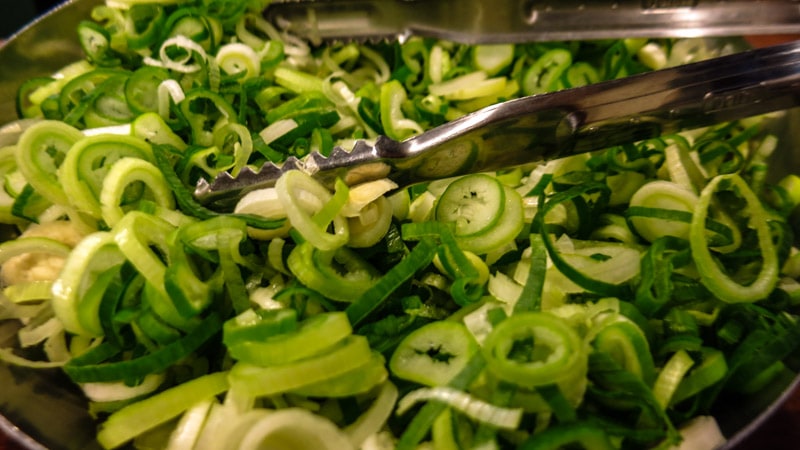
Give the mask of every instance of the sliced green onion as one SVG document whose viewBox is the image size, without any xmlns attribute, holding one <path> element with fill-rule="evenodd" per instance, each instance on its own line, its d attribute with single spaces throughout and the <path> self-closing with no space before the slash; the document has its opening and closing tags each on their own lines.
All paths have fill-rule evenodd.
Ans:
<svg viewBox="0 0 800 450">
<path fill-rule="evenodd" d="M 268 220 L 284 220 L 284 226 L 270 230 L 261 229 L 253 227 L 248 227 L 248 234 L 255 239 L 264 240 L 270 240 L 274 243 L 274 239 L 287 236 L 292 223 L 286 220 L 286 214 L 283 206 L 278 196 L 277 190 L 273 188 L 259 189 L 246 193 L 238 202 L 234 210 L 235 214 L 247 214 L 260 216 Z"/>
<path fill-rule="evenodd" d="M 228 348 L 232 357 L 246 363 L 265 367 L 290 363 L 306 358 L 313 357 L 326 351 L 351 334 L 352 329 L 346 315 L 342 312 L 321 313 L 302 322 L 298 329 L 275 335 L 260 341 L 251 340 L 230 344 Z"/>
<path fill-rule="evenodd" d="M 337 214 L 331 220 L 334 230 L 333 234 L 327 232 L 328 223 L 321 224 L 312 218 L 332 200 L 333 196 L 328 190 L 308 175 L 298 170 L 290 171 L 280 178 L 276 184 L 276 189 L 280 200 L 293 227 L 313 246 L 324 251 L 336 249 L 344 245 L 349 238 L 349 229 L 345 218 Z"/>
<path fill-rule="evenodd" d="M 244 73 L 244 78 L 251 78 L 259 75 L 261 68 L 259 55 L 250 47 L 242 43 L 231 43 L 220 47 L 216 55 L 217 63 L 222 70 L 231 75 L 236 75 Z"/>
<path fill-rule="evenodd" d="M 161 68 L 149 67 L 145 66 L 134 71 L 125 83 L 125 96 L 127 103 L 131 110 L 137 114 L 152 113 L 157 113 L 159 109 L 159 100 L 158 91 L 160 86 L 165 80 L 169 79 L 169 72 Z"/>
<path fill-rule="evenodd" d="M 151 144 L 170 145 L 182 151 L 186 149 L 187 145 L 166 123 L 162 117 L 155 113 L 145 113 L 138 116 L 132 123 L 131 134 Z"/>
<path fill-rule="evenodd" d="M 510 44 L 497 44 L 493 45 L 481 45 L 475 46 L 472 50 L 473 63 L 475 67 L 491 76 L 499 73 L 511 65 L 514 55 L 514 45 Z"/>
<path fill-rule="evenodd" d="M 190 450 L 195 448 L 201 432 L 211 409 L 215 401 L 211 399 L 197 402 L 197 403 L 181 415 L 180 419 L 170 435 L 166 450 Z"/>
<path fill-rule="evenodd" d="M 633 195 L 630 202 L 630 207 L 639 207 L 656 208 L 673 211 L 690 212 L 694 211 L 699 199 L 694 193 L 685 187 L 671 182 L 663 181 L 655 181 L 646 184 Z M 674 236 L 679 238 L 688 239 L 689 235 L 689 225 L 681 221 L 664 220 L 659 218 L 649 218 L 636 216 L 630 219 L 632 225 L 636 232 L 647 240 L 651 242 L 665 235 Z"/>
<path fill-rule="evenodd" d="M 418 123 L 404 116 L 401 108 L 403 103 L 407 100 L 407 94 L 404 88 L 397 80 L 387 82 L 381 88 L 380 100 L 381 116 L 381 122 L 383 129 L 387 136 L 396 140 L 402 140 L 415 134 L 419 134 L 424 131 Z"/>
<path fill-rule="evenodd" d="M 310 242 L 304 242 L 294 248 L 286 262 L 288 268 L 304 285 L 334 300 L 345 302 L 354 302 L 373 286 L 378 277 L 378 272 L 367 262 L 350 249 L 344 248 L 327 251 L 318 250 Z M 343 267 L 343 271 L 337 270 L 337 266 Z"/>
<path fill-rule="evenodd" d="M 402 434 L 396 444 L 396 450 L 409 450 L 417 448 L 417 446 L 428 433 L 436 419 L 446 408 L 445 404 L 437 403 L 427 403 L 414 417 L 408 426 Z M 466 389 L 484 370 L 486 363 L 481 352 L 477 352 L 465 367 L 448 382 L 448 386 L 453 389 L 462 390 Z"/>
<path fill-rule="evenodd" d="M 742 178 L 735 174 L 718 176 L 711 180 L 701 193 L 691 224 L 689 239 L 693 258 L 700 272 L 701 279 L 704 285 L 719 298 L 730 303 L 758 301 L 767 297 L 777 283 L 779 270 L 777 254 L 768 222 L 767 215 L 758 199 Z M 706 236 L 705 226 L 714 193 L 722 183 L 729 183 L 745 201 L 750 215 L 749 223 L 756 231 L 762 261 L 758 276 L 751 283 L 744 285 L 733 279 L 720 268 L 711 252 Z"/>
<path fill-rule="evenodd" d="M 541 309 L 542 293 L 546 278 L 547 251 L 542 241 L 540 236 L 532 234 L 530 237 L 531 256 L 530 256 L 528 273 L 522 289 L 517 298 L 514 307 L 514 312 L 529 311 L 535 311 Z"/>
<path fill-rule="evenodd" d="M 207 59 L 207 54 L 205 50 L 201 45 L 182 35 L 179 35 L 168 39 L 163 42 L 159 50 L 159 59 L 148 57 L 144 58 L 144 63 L 151 66 L 161 67 L 181 73 L 192 73 L 201 70 L 201 65 L 196 62 L 196 56 L 200 61 Z M 181 55 L 174 58 L 173 55 Z"/>
<path fill-rule="evenodd" d="M 39 193 L 52 202 L 58 204 L 68 204 L 68 197 L 58 179 L 57 173 L 71 147 L 84 137 L 79 130 L 62 122 L 56 121 L 43 121 L 29 127 L 22 135 L 17 146 L 17 159 L 20 171 L 24 174 L 26 179 Z"/>
<path fill-rule="evenodd" d="M 237 389 L 242 389 L 250 395 L 255 396 L 268 396 L 302 388 L 342 374 L 367 363 L 371 357 L 371 351 L 365 338 L 361 336 L 351 335 L 337 345 L 328 353 L 311 358 L 279 366 L 265 367 L 260 367 L 238 362 L 230 371 L 230 384 Z"/>
<path fill-rule="evenodd" d="M 109 449 L 121 446 L 138 435 L 177 416 L 192 407 L 198 401 L 216 396 L 228 389 L 227 373 L 219 372 L 200 377 L 179 385 L 148 398 L 125 407 L 112 415 L 102 424 L 97 439 L 104 448 Z"/>
<path fill-rule="evenodd" d="M 561 49 L 553 49 L 538 57 L 525 74 L 522 83 L 523 92 L 527 95 L 538 94 L 544 92 L 553 91 L 557 89 L 557 85 L 562 75 L 572 63 L 572 56 L 567 50 Z"/>
<path fill-rule="evenodd" d="M 671 399 L 671 403 L 675 404 L 695 395 L 704 389 L 708 388 L 723 379 L 728 372 L 728 366 L 724 354 L 720 351 L 713 349 L 703 349 L 702 353 L 702 360 L 699 365 L 695 366 L 680 383 L 674 393 Z"/>
<path fill-rule="evenodd" d="M 209 315 L 189 333 L 177 340 L 143 356 L 128 360 L 104 362 L 105 358 L 97 358 L 95 354 L 86 353 L 71 360 L 65 365 L 64 370 L 75 383 L 92 382 L 101 382 L 140 378 L 153 373 L 160 373 L 197 350 L 219 331 L 221 323 L 217 315 Z M 101 353 L 101 356 L 114 356 L 119 350 L 109 345 L 107 355 Z"/>
<path fill-rule="evenodd" d="M 511 242 L 523 228 L 523 212 L 521 199 L 517 192 L 500 184 L 496 178 L 479 174 L 462 177 L 451 183 L 439 199 L 434 213 L 436 220 L 447 223 L 454 223 L 455 227 L 454 233 L 457 241 L 463 249 L 479 254 L 483 254 Z"/>
<path fill-rule="evenodd" d="M 531 437 L 521 445 L 520 450 L 556 450 L 574 444 L 578 445 L 587 450 L 610 450 L 617 447 L 610 440 L 608 436 L 601 426 L 585 422 L 580 423 L 561 424 L 550 427 L 544 431 Z"/>
<path fill-rule="evenodd" d="M 250 309 L 226 321 L 223 328 L 223 342 L 227 345 L 233 345 L 250 341 L 258 342 L 269 338 L 273 336 L 294 331 L 297 327 L 297 312 L 293 309 L 261 310 L 257 311 Z"/>
<path fill-rule="evenodd" d="M 146 376 L 142 382 L 134 386 L 129 386 L 122 382 L 106 382 L 102 383 L 98 382 L 86 383 L 81 384 L 81 388 L 86 395 L 91 401 L 102 402 L 106 402 L 126 400 L 142 396 L 154 392 L 163 383 L 164 379 L 163 374 L 152 374 Z"/>
<path fill-rule="evenodd" d="M 161 256 L 153 250 L 158 249 L 163 256 L 168 253 L 166 237 L 175 228 L 170 224 L 153 216 L 136 211 L 130 211 L 115 226 L 113 232 L 113 239 L 120 251 L 157 290 L 164 292 L 164 276 L 166 268 Z"/>
<path fill-rule="evenodd" d="M 132 190 L 145 190 L 152 194 L 154 202 L 163 208 L 174 209 L 175 205 L 174 197 L 163 176 L 156 166 L 149 162 L 138 158 L 124 157 L 115 163 L 104 179 L 99 197 L 102 217 L 106 224 L 112 227 L 121 220 L 125 213 L 124 207 L 131 208 L 136 206 L 129 206 L 134 200 L 141 199 L 141 194 L 136 195 L 134 199 L 126 199 L 126 194 Z M 138 188 L 137 183 L 145 185 Z"/>
<path fill-rule="evenodd" d="M 556 383 L 586 371 L 586 350 L 579 336 L 565 321 L 551 314 L 542 312 L 525 312 L 514 314 L 496 326 L 486 339 L 482 348 L 489 370 L 500 379 L 526 387 L 533 387 Z"/>
<path fill-rule="evenodd" d="M 53 281 L 32 281 L 30 282 L 13 284 L 3 289 L 3 294 L 13 303 L 26 303 L 26 302 L 42 300 L 51 298 L 52 285 Z"/>
<path fill-rule="evenodd" d="M 514 429 L 518 426 L 522 418 L 522 409 L 516 408 L 512 409 L 500 407 L 483 401 L 461 391 L 444 386 L 432 388 L 423 388 L 415 390 L 407 394 L 398 402 L 397 413 L 402 414 L 417 402 L 432 400 L 443 403 L 473 419 L 497 428 Z"/>
<path fill-rule="evenodd" d="M 236 123 L 238 116 L 228 100 L 220 94 L 204 88 L 196 88 L 187 92 L 179 105 L 181 112 L 191 128 L 193 142 L 198 145 L 209 146 L 214 145 L 214 131 L 223 126 L 230 123 Z"/>
<path fill-rule="evenodd" d="M 692 419 L 679 430 L 682 438 L 682 443 L 679 448 L 684 449 L 685 447 L 701 449 L 710 448 L 719 448 L 725 445 L 728 441 L 720 429 L 716 419 L 712 416 L 706 415 L 702 415 Z"/>
<path fill-rule="evenodd" d="M 365 363 L 339 375 L 292 390 L 295 394 L 312 397 L 343 398 L 366 394 L 377 386 L 387 381 L 389 375 L 386 367 L 385 360 L 381 354 L 373 351 L 371 358 Z"/>
<path fill-rule="evenodd" d="M 420 270 L 428 265 L 432 261 L 436 251 L 436 246 L 429 239 L 422 239 L 414 248 L 410 254 L 386 273 L 347 308 L 346 311 L 351 323 L 355 325 L 359 324 L 400 286 L 406 282 Z"/>
<path fill-rule="evenodd" d="M 275 70 L 274 74 L 275 80 L 277 84 L 297 93 L 312 92 L 317 92 L 322 91 L 322 80 L 310 74 L 284 67 L 280 67 Z"/>
<path fill-rule="evenodd" d="M 389 367 L 393 374 L 400 378 L 429 386 L 444 386 L 458 373 L 462 371 L 478 349 L 477 343 L 463 324 L 452 321 L 438 321 L 426 325 L 414 331 L 404 338 L 393 353 L 389 363 Z"/>
<path fill-rule="evenodd" d="M 231 436 L 235 441 L 235 448 L 243 450 L 255 450 L 264 448 L 299 449 L 303 448 L 325 450 L 355 450 L 354 446 L 346 435 L 332 422 L 328 419 L 302 408 L 288 408 L 264 414 L 262 418 L 247 426 L 246 432 L 239 436 Z"/>
<path fill-rule="evenodd" d="M 366 248 L 371 247 L 379 243 L 382 238 L 386 235 L 392 223 L 393 213 L 393 209 L 389 200 L 385 197 L 381 196 L 367 207 L 363 208 L 359 216 L 348 219 L 348 225 L 350 232 L 349 246 L 355 248 Z"/>
<path fill-rule="evenodd" d="M 87 213 L 96 218 L 101 218 L 101 207 L 99 199 L 103 181 L 115 162 L 125 157 L 130 157 L 153 161 L 152 150 L 146 142 L 131 136 L 107 135 L 99 135 L 85 138 L 77 142 L 69 151 L 60 170 L 58 179 L 69 198 L 69 202 L 79 210 Z"/>
<path fill-rule="evenodd" d="M 114 239 L 114 235 L 108 232 L 98 232 L 88 236 L 78 244 L 68 256 L 60 276 L 52 285 L 52 306 L 55 313 L 67 331 L 80 335 L 95 336 L 102 334 L 102 330 L 86 328 L 86 322 L 79 319 L 79 310 L 84 294 L 98 274 L 120 264 L 124 261 L 124 256 L 117 247 Z"/>
<path fill-rule="evenodd" d="M 594 338 L 592 343 L 596 349 L 607 353 L 615 359 L 621 367 L 639 377 L 649 385 L 655 378 L 655 368 L 648 341 L 639 327 L 631 321 L 621 320 L 605 326 Z"/>
<path fill-rule="evenodd" d="M 357 447 L 362 446 L 369 437 L 378 433 L 382 428 L 394 409 L 396 400 L 398 396 L 398 391 L 394 384 L 390 382 L 386 382 L 382 384 L 379 392 L 371 407 L 358 418 L 355 422 L 351 424 L 345 429 L 352 443 Z"/>
<path fill-rule="evenodd" d="M 27 359 L 16 354 L 9 348 L 0 348 L 0 360 L 11 365 L 22 367 L 34 368 L 35 369 L 49 369 L 62 367 L 65 363 L 65 361 L 56 360 L 50 361 L 40 361 Z"/>
<path fill-rule="evenodd" d="M 653 387 L 653 395 L 662 407 L 666 407 L 670 402 L 679 385 L 686 374 L 695 363 L 692 359 L 684 350 L 680 350 L 671 357 L 660 371 Z"/>
</svg>

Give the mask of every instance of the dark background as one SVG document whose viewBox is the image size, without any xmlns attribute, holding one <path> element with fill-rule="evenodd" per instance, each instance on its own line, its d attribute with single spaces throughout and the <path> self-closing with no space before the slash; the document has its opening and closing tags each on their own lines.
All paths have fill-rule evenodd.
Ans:
<svg viewBox="0 0 800 450">
<path fill-rule="evenodd" d="M 0 0 L 0 6 L 2 9 L 2 14 L 0 14 L 0 38 L 5 38 L 12 34 L 36 17 L 42 14 L 63 1 L 64 0 Z"/>
</svg>

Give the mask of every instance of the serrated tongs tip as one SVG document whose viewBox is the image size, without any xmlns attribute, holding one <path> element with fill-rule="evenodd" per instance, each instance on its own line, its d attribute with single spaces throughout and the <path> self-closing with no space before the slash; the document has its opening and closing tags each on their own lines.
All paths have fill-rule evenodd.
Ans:
<svg viewBox="0 0 800 450">
<path fill-rule="evenodd" d="M 378 152 L 375 145 L 363 140 L 356 141 L 351 151 L 338 146 L 334 147 L 328 156 L 313 151 L 302 158 L 291 156 L 279 164 L 269 161 L 257 169 L 245 165 L 236 175 L 226 172 L 219 172 L 211 182 L 202 178 L 198 180 L 193 196 L 201 203 L 224 207 L 229 206 L 247 192 L 259 189 L 273 187 L 279 178 L 288 171 L 298 170 L 315 177 L 328 187 L 332 187 L 336 178 L 342 178 L 349 184 L 380 178 L 388 174 L 388 166 L 380 162 L 381 158 L 392 157 L 390 150 L 396 142 L 382 136 L 383 152 Z M 363 170 L 371 163 L 380 164 L 387 167 L 382 170 Z"/>
</svg>

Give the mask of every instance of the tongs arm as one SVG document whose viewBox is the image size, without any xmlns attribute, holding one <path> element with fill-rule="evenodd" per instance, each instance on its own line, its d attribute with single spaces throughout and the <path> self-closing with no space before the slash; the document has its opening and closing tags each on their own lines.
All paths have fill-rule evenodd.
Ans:
<svg viewBox="0 0 800 450">
<path fill-rule="evenodd" d="M 556 1 L 500 0 L 279 0 L 271 3 L 264 13 L 266 18 L 282 28 L 316 42 L 327 41 L 403 40 L 413 35 L 438 38 L 469 44 L 646 37 L 652 38 L 800 33 L 800 4 L 792 0 L 732 1 L 705 0 L 562 0 Z"/>
</svg>

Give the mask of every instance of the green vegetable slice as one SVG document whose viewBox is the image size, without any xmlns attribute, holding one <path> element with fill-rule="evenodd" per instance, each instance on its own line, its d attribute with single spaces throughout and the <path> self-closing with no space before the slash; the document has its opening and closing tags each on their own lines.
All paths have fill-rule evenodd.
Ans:
<svg viewBox="0 0 800 450">
<path fill-rule="evenodd" d="M 65 365 L 64 370 L 71 379 L 77 383 L 86 382 L 98 382 L 122 380 L 134 380 L 149 374 L 162 372 L 181 360 L 187 357 L 203 345 L 220 330 L 222 324 L 218 316 L 212 314 L 199 323 L 193 330 L 179 339 L 152 352 L 133 359 L 119 361 L 103 362 L 107 359 L 117 354 L 120 350 L 110 346 L 104 349 L 105 354 L 98 352 L 90 352 L 72 359 Z"/>
<path fill-rule="evenodd" d="M 777 282 L 779 270 L 777 254 L 773 241 L 767 215 L 756 196 L 742 178 L 735 174 L 718 176 L 711 180 L 702 191 L 691 223 L 689 240 L 693 258 L 700 272 L 702 282 L 707 288 L 722 300 L 730 303 L 758 301 L 767 297 Z M 706 239 L 705 224 L 714 194 L 718 188 L 723 188 L 727 182 L 731 189 L 735 189 L 746 203 L 749 216 L 748 223 L 755 229 L 762 263 L 756 277 L 750 284 L 744 284 L 733 279 L 721 269 L 714 259 Z"/>
<path fill-rule="evenodd" d="M 510 66 L 513 60 L 515 48 L 513 44 L 497 44 L 493 45 L 477 45 L 472 50 L 473 65 L 479 70 L 486 72 L 490 76 L 497 74 Z"/>
<path fill-rule="evenodd" d="M 124 83 L 128 76 L 129 72 L 116 68 L 98 68 L 78 75 L 66 83 L 59 94 L 58 105 L 61 116 L 66 123 L 75 126 L 102 126 L 121 122 L 131 117 L 124 99 Z M 107 117 L 121 120 L 107 121 L 92 111 L 96 109 Z"/>
<path fill-rule="evenodd" d="M 293 309 L 256 310 L 250 309 L 226 321 L 223 327 L 223 342 L 229 346 L 250 341 L 262 341 L 271 337 L 296 330 L 297 326 L 297 312 Z"/>
<path fill-rule="evenodd" d="M 646 184 L 634 193 L 630 201 L 630 207 L 660 208 L 664 210 L 684 212 L 692 212 L 698 202 L 698 197 L 691 191 L 686 188 L 674 183 L 666 181 L 655 181 Z M 637 232 L 648 241 L 653 242 L 658 238 L 667 235 L 687 239 L 689 235 L 689 225 L 685 222 L 659 218 L 652 218 L 635 216 L 630 218 L 631 224 Z"/>
<path fill-rule="evenodd" d="M 103 424 L 98 434 L 98 440 L 104 448 L 109 449 L 121 446 L 143 432 L 153 428 L 160 424 L 172 419 L 193 406 L 198 401 L 214 397 L 228 389 L 227 373 L 222 372 L 206 375 L 184 383 L 141 401 L 132 404 L 111 415 Z"/>
<path fill-rule="evenodd" d="M 345 312 L 332 312 L 317 315 L 305 320 L 299 324 L 298 329 L 271 336 L 266 339 L 259 341 L 248 340 L 228 345 L 228 349 L 232 357 L 249 364 L 266 367 L 290 363 L 324 353 L 353 332 Z"/>
<path fill-rule="evenodd" d="M 62 122 L 56 121 L 43 121 L 29 127 L 21 136 L 17 146 L 16 158 L 21 172 L 34 189 L 50 201 L 57 204 L 68 204 L 68 197 L 58 179 L 57 174 L 59 169 L 63 164 L 65 158 L 72 146 L 83 138 L 81 132 L 75 128 Z"/>
<path fill-rule="evenodd" d="M 351 335 L 338 344 L 328 352 L 324 354 L 290 363 L 271 367 L 261 367 L 239 362 L 233 366 L 230 373 L 230 381 L 232 388 L 241 390 L 252 396 L 266 396 L 299 389 L 316 384 L 348 372 L 364 365 L 371 359 L 372 354 L 365 337 L 355 335 Z"/>
<path fill-rule="evenodd" d="M 578 333 L 562 319 L 546 312 L 525 312 L 515 314 L 498 324 L 487 337 L 482 349 L 489 370 L 500 379 L 525 387 L 537 387 L 561 382 L 578 374 L 585 373 L 587 352 Z"/>
<path fill-rule="evenodd" d="M 89 236 L 80 242 L 67 257 L 61 275 L 54 283 L 52 289 L 52 306 L 55 314 L 64 325 L 66 330 L 79 335 L 99 335 L 101 330 L 85 328 L 84 323 L 88 323 L 85 311 L 82 315 L 86 318 L 81 322 L 78 313 L 84 293 L 94 281 L 96 275 L 124 262 L 124 256 L 115 243 L 113 234 L 106 232 L 98 232 Z"/>
<path fill-rule="evenodd" d="M 128 105 L 133 112 L 139 115 L 149 112 L 159 112 L 158 94 L 160 84 L 169 78 L 169 72 L 162 68 L 148 66 L 144 66 L 133 72 L 127 80 L 124 87 L 126 100 Z"/>
<path fill-rule="evenodd" d="M 389 367 L 394 376 L 428 386 L 444 386 L 457 374 L 463 370 L 478 349 L 477 343 L 464 325 L 458 322 L 444 321 L 437 321 L 415 330 L 403 339 L 389 361 Z"/>
<path fill-rule="evenodd" d="M 373 285 L 379 276 L 378 272 L 367 262 L 362 259 L 358 254 L 347 248 L 341 248 L 327 251 L 319 250 L 306 241 L 295 247 L 286 262 L 289 269 L 304 285 L 334 300 L 351 303 L 355 301 Z M 336 267 L 343 267 L 339 271 Z"/>
<path fill-rule="evenodd" d="M 124 157 L 135 158 L 153 162 L 153 154 L 150 145 L 144 141 L 131 136 L 113 135 L 99 135 L 84 138 L 76 142 L 67 154 L 60 169 L 58 180 L 68 197 L 71 204 L 77 209 L 99 219 L 102 215 L 100 196 L 104 180 L 115 163 Z"/>
<path fill-rule="evenodd" d="M 455 224 L 455 236 L 464 237 L 478 234 L 493 226 L 499 221 L 505 200 L 505 191 L 498 180 L 488 175 L 478 174 L 460 178 L 450 184 L 438 200 L 434 215 L 438 221 Z"/>
<path fill-rule="evenodd" d="M 370 360 L 363 365 L 335 377 L 322 381 L 310 384 L 293 390 L 292 393 L 310 397 L 329 397 L 336 398 L 351 397 L 356 395 L 365 394 L 388 379 L 388 373 L 384 357 L 379 353 L 373 352 Z"/>
<path fill-rule="evenodd" d="M 107 30 L 95 22 L 87 21 L 82 21 L 78 27 L 78 37 L 82 48 L 88 60 L 93 63 L 102 66 L 113 66 L 118 64 L 119 60 L 110 53 L 111 38 Z"/>
<path fill-rule="evenodd" d="M 454 224 L 454 235 L 461 248 L 479 254 L 483 254 L 507 244 L 515 239 L 524 226 L 522 202 L 518 193 L 512 189 L 502 185 L 496 178 L 482 174 L 464 176 L 452 182 L 437 201 L 434 214 L 437 221 Z"/>
<path fill-rule="evenodd" d="M 601 426 L 585 422 L 580 423 L 560 424 L 549 428 L 540 434 L 531 438 L 521 445 L 520 450 L 555 450 L 571 445 L 577 445 L 587 450 L 610 450 L 616 448 Z"/>
<path fill-rule="evenodd" d="M 173 194 L 169 188 L 163 175 L 153 163 L 138 158 L 125 157 L 113 164 L 107 175 L 103 180 L 101 190 L 98 197 L 100 205 L 101 216 L 106 224 L 112 227 L 123 218 L 126 209 L 134 209 L 143 200 L 151 200 L 163 208 L 174 209 L 175 203 Z"/>
<path fill-rule="evenodd" d="M 522 88 L 526 95 L 532 95 L 557 90 L 562 75 L 572 63 L 572 56 L 570 52 L 564 49 L 552 49 L 537 58 L 525 74 L 522 83 Z"/>
<path fill-rule="evenodd" d="M 639 327 L 630 320 L 621 320 L 604 327 L 594 338 L 592 342 L 593 346 L 599 351 L 605 352 L 615 359 L 621 367 L 642 379 L 648 385 L 652 383 L 655 377 L 655 366 L 649 346 L 645 336 Z"/>
<path fill-rule="evenodd" d="M 379 279 L 345 310 L 352 324 L 356 325 L 360 323 L 398 288 L 405 283 L 420 270 L 428 265 L 433 259 L 436 249 L 435 245 L 429 239 L 423 239 L 414 248 L 407 257 L 402 260 Z"/>
<path fill-rule="evenodd" d="M 344 245 L 349 240 L 349 229 L 345 218 L 334 213 L 338 211 L 332 206 L 325 209 L 326 205 L 334 205 L 338 202 L 332 202 L 334 196 L 323 186 L 308 175 L 299 171 L 290 171 L 280 178 L 276 184 L 279 199 L 284 206 L 288 218 L 295 229 L 313 246 L 324 251 L 333 250 Z M 333 234 L 326 231 L 330 222 L 333 226 Z M 339 207 L 344 205 L 340 202 Z M 320 216 L 316 215 L 323 212 Z"/>
</svg>

